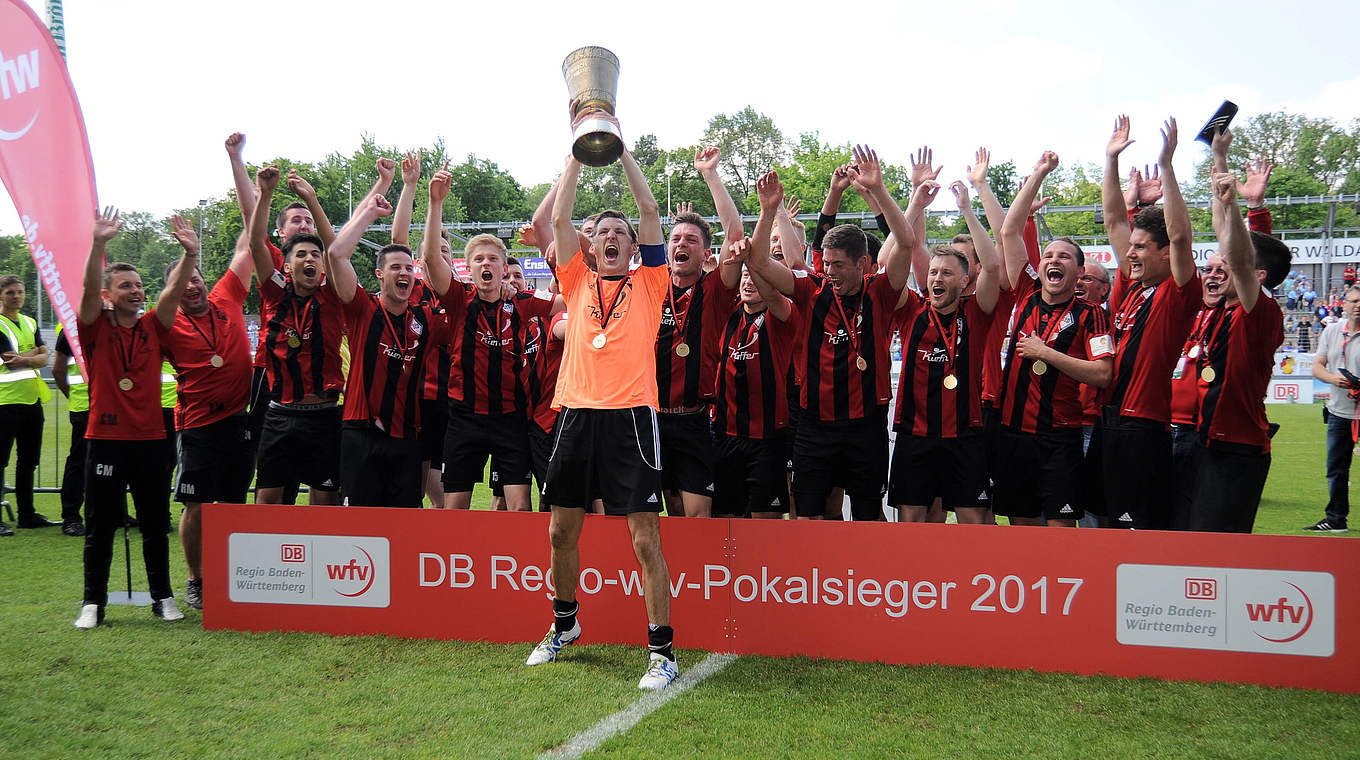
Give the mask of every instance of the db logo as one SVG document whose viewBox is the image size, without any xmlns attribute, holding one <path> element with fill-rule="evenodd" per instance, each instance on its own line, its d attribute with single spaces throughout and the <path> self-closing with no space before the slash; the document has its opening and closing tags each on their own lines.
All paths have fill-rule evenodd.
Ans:
<svg viewBox="0 0 1360 760">
<path fill-rule="evenodd" d="M 281 547 L 281 561 L 291 563 L 300 563 L 305 562 L 306 549 L 304 545 L 296 544 L 283 544 Z"/>
<path fill-rule="evenodd" d="M 1217 582 L 1215 579 L 1203 578 L 1187 578 L 1185 581 L 1185 599 L 1208 600 L 1216 600 L 1218 595 L 1217 592 Z"/>
<path fill-rule="evenodd" d="M 1288 581 L 1279 581 L 1277 588 L 1282 593 L 1277 599 L 1263 602 L 1246 602 L 1245 607 L 1253 633 L 1265 641 L 1276 643 L 1286 643 L 1298 640 L 1307 633 L 1313 622 L 1314 614 L 1312 599 L 1298 586 Z"/>
<path fill-rule="evenodd" d="M 1300 397 L 1300 385 L 1293 383 L 1278 383 L 1274 386 L 1273 393 L 1274 398 L 1278 400 L 1297 399 Z"/>
<path fill-rule="evenodd" d="M 353 547 L 362 557 L 355 555 L 346 563 L 329 563 L 325 564 L 326 576 L 335 592 L 341 596 L 352 598 L 361 596 L 373 586 L 376 570 L 372 557 L 366 550 L 357 545 Z"/>
</svg>

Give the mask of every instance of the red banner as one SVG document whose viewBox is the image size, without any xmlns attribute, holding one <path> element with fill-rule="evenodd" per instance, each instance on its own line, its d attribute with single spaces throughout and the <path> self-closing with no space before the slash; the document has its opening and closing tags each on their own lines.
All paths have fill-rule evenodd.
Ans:
<svg viewBox="0 0 1360 760">
<path fill-rule="evenodd" d="M 0 0 L 0 176 L 15 204 L 38 271 L 59 320 L 69 327 L 75 324 L 85 259 L 92 244 L 91 229 L 97 206 L 93 168 L 82 115 L 65 63 L 48 29 L 22 0 Z M 74 329 L 66 331 L 77 361 L 83 366 L 83 357 Z"/>
<path fill-rule="evenodd" d="M 1318 538 L 979 526 L 662 519 L 663 544 L 671 576 L 672 616 L 679 646 L 738 653 L 809 656 L 903 664 L 948 664 L 1200 681 L 1232 681 L 1360 693 L 1360 543 Z M 552 620 L 546 514 L 208 505 L 204 507 L 205 629 L 283 630 L 526 643 L 537 641 Z M 646 623 L 640 575 L 623 518 L 588 516 L 582 537 L 579 599 L 586 641 L 642 645 Z"/>
</svg>

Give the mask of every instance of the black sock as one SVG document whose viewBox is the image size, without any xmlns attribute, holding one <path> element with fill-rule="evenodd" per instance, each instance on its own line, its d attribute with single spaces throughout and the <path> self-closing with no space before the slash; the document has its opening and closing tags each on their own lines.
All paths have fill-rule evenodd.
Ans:
<svg viewBox="0 0 1360 760">
<path fill-rule="evenodd" d="M 579 604 L 574 601 L 565 601 L 554 598 L 552 603 L 555 620 L 555 630 L 559 633 L 570 631 L 576 624 L 576 617 L 579 610 Z"/>
<path fill-rule="evenodd" d="M 659 626 L 648 624 L 649 652 L 660 654 L 670 660 L 675 660 L 672 650 L 673 636 L 673 628 L 669 626 Z"/>
</svg>

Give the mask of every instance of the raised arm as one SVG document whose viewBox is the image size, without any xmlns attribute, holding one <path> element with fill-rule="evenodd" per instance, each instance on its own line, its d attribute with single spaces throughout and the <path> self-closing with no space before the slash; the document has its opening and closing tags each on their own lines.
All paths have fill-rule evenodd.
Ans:
<svg viewBox="0 0 1360 760">
<path fill-rule="evenodd" d="M 556 195 L 552 212 L 552 229 L 558 269 L 565 268 L 580 251 L 581 245 L 577 231 L 572 222 L 572 216 L 579 178 L 583 165 L 573 156 L 569 154 L 563 172 L 557 183 Z"/>
<path fill-rule="evenodd" d="M 253 268 L 253 262 L 251 254 L 249 229 L 243 229 L 236 241 L 233 255 L 228 267 L 228 274 L 236 276 L 247 291 L 249 290 Z"/>
<path fill-rule="evenodd" d="M 772 171 L 762 176 L 757 182 L 757 196 L 762 208 L 754 235 L 760 236 L 764 224 L 765 245 L 759 247 L 753 246 L 743 249 L 747 254 L 746 263 L 753 278 L 758 278 L 757 283 L 764 283 L 786 295 L 791 295 L 794 291 L 794 278 L 791 270 L 769 257 L 769 237 L 777 207 L 781 204 L 784 197 L 784 190 L 777 173 Z"/>
<path fill-rule="evenodd" d="M 102 299 L 101 294 L 107 242 L 114 237 L 122 226 L 117 209 L 113 207 L 106 207 L 95 219 L 93 225 L 93 240 L 91 250 L 87 258 L 83 279 L 83 288 L 77 316 L 80 324 L 90 325 L 100 316 L 102 308 Z"/>
<path fill-rule="evenodd" d="M 983 226 L 972 209 L 967 187 L 962 181 L 955 180 L 950 187 L 956 199 L 957 207 L 964 218 L 972 236 L 980 270 L 977 275 L 977 285 L 975 292 L 978 306 L 984 313 L 991 314 L 997 303 L 1000 287 L 1000 264 L 996 250 L 989 234 Z"/>
<path fill-rule="evenodd" d="M 796 219 L 800 204 L 796 198 L 788 198 L 785 203 L 780 205 L 775 221 L 775 229 L 779 232 L 781 243 L 781 251 L 789 269 L 806 269 L 804 224 Z"/>
<path fill-rule="evenodd" d="M 639 211 L 638 242 L 642 245 L 662 245 L 664 241 L 660 220 L 660 209 L 644 174 L 629 150 L 625 149 L 621 157 L 621 161 L 629 187 Z"/>
<path fill-rule="evenodd" d="M 969 181 L 976 192 L 992 231 L 999 235 L 999 230 L 1004 222 L 1005 213 L 1000 203 L 989 184 L 987 173 L 990 166 L 990 155 L 988 149 L 980 146 L 975 154 L 974 163 L 966 167 Z"/>
<path fill-rule="evenodd" d="M 171 220 L 172 226 L 172 235 L 180 244 L 183 249 L 183 254 L 180 260 L 171 271 L 155 308 L 156 317 L 163 329 L 168 330 L 172 327 L 184 290 L 195 271 L 200 244 L 192 226 L 179 215 L 174 215 Z"/>
<path fill-rule="evenodd" d="M 1249 313 L 1255 306 L 1261 293 L 1261 286 L 1257 276 L 1255 249 L 1250 232 L 1237 206 L 1237 178 L 1232 172 L 1213 172 L 1212 179 L 1216 202 L 1223 207 L 1222 230 L 1218 232 L 1220 251 L 1226 260 L 1243 310 Z"/>
<path fill-rule="evenodd" d="M 741 216 L 726 186 L 722 181 L 718 169 L 718 164 L 721 157 L 720 149 L 712 146 L 696 150 L 694 165 L 707 185 L 715 204 L 716 211 L 723 229 L 725 241 L 736 240 L 744 237 L 744 227 L 741 221 Z"/>
<path fill-rule="evenodd" d="M 442 223 L 442 206 L 451 189 L 451 174 L 445 168 L 436 172 L 429 183 L 429 199 L 426 222 L 421 245 L 422 263 L 426 283 L 441 297 L 446 293 L 451 285 L 452 269 L 440 254 L 440 247 Z"/>
<path fill-rule="evenodd" d="M 1017 283 L 1029 261 L 1027 250 L 1023 237 L 1031 209 L 1046 177 L 1058 166 L 1059 160 L 1057 154 L 1051 151 L 1045 151 L 1037 162 L 1031 175 L 1021 186 L 1001 226 L 1001 246 L 1006 258 L 1005 264 L 1009 283 Z"/>
<path fill-rule="evenodd" d="M 1185 286 L 1196 274 L 1196 267 L 1193 256 L 1193 236 L 1189 213 L 1178 184 L 1172 162 L 1178 139 L 1178 129 L 1174 117 L 1169 117 L 1162 130 L 1163 147 L 1158 160 L 1161 171 L 1164 200 L 1164 216 L 1171 249 L 1170 260 L 1172 276 L 1178 286 Z"/>
<path fill-rule="evenodd" d="M 229 157 L 234 186 L 237 194 L 238 205 L 242 215 L 243 223 L 248 225 L 250 216 L 254 211 L 256 199 L 256 188 L 250 177 L 243 161 L 243 149 L 245 141 L 245 134 L 237 132 L 230 135 L 225 142 L 225 147 Z"/>
<path fill-rule="evenodd" d="M 301 177 L 294 168 L 289 170 L 286 182 L 288 189 L 300 198 L 307 207 L 313 218 L 317 236 L 322 240 L 323 246 L 328 249 L 335 239 L 335 232 L 318 199 L 315 191 L 308 181 Z"/>
<path fill-rule="evenodd" d="M 326 249 L 328 281 L 343 302 L 348 303 L 353 300 L 358 284 L 357 276 L 352 263 L 352 254 L 367 227 L 379 219 L 392 213 L 394 209 L 383 194 L 376 194 L 366 197 L 351 219 L 346 223 L 330 246 Z"/>
<path fill-rule="evenodd" d="M 1130 264 L 1126 260 L 1125 254 L 1128 250 L 1131 227 L 1128 217 L 1128 210 L 1120 184 L 1119 156 L 1133 141 L 1130 137 L 1130 121 L 1126 115 L 1120 115 L 1116 120 L 1114 129 L 1106 148 L 1106 164 L 1102 184 L 1102 203 L 1105 227 L 1120 270 L 1127 278 Z"/>
<path fill-rule="evenodd" d="M 255 271 L 261 281 L 272 276 L 275 270 L 275 266 L 268 244 L 268 228 L 272 198 L 278 184 L 280 173 L 277 166 L 270 165 L 260 169 L 256 176 L 256 182 L 258 189 L 256 205 L 249 219 L 250 249 Z"/>
<path fill-rule="evenodd" d="M 855 165 L 851 170 L 851 177 L 856 189 L 876 198 L 888 225 L 889 230 L 897 245 L 903 251 L 910 251 L 916 244 L 915 233 L 905 215 L 888 193 L 883 181 L 883 176 L 876 152 L 867 146 L 857 145 L 854 149 Z M 884 262 L 885 273 L 894 290 L 901 291 L 908 281 L 911 271 L 909 257 L 896 254 Z"/>
<path fill-rule="evenodd" d="M 418 150 L 414 153 L 408 153 L 401 163 L 403 185 L 396 208 L 392 224 L 391 243 L 409 246 L 410 227 L 414 204 L 415 193 L 420 177 L 422 151 Z"/>
<path fill-rule="evenodd" d="M 546 257 L 548 248 L 553 241 L 552 228 L 552 212 L 558 189 L 558 184 L 554 183 L 533 213 L 530 224 L 520 229 L 520 239 L 523 244 L 535 247 Z"/>
</svg>

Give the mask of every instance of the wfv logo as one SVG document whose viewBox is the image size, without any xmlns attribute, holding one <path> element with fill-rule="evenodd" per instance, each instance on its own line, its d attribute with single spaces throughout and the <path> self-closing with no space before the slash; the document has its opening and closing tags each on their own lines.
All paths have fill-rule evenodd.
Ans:
<svg viewBox="0 0 1360 760">
<path fill-rule="evenodd" d="M 1306 609 L 1304 605 L 1294 606 L 1287 604 L 1288 598 L 1282 597 L 1273 605 L 1261 604 L 1245 604 L 1250 621 L 1256 622 L 1275 622 L 1284 623 L 1288 615 L 1288 622 L 1295 623 L 1300 622 Z"/>
<path fill-rule="evenodd" d="M 5 59 L 0 51 L 0 99 L 9 100 L 14 94 L 21 94 L 30 89 L 36 89 L 39 85 L 39 49 L 34 49 L 26 54 L 20 54 L 11 59 Z"/>
<path fill-rule="evenodd" d="M 328 579 L 345 584 L 363 584 L 356 590 L 348 590 L 350 586 L 345 590 L 339 587 L 333 588 L 336 594 L 350 598 L 359 597 L 365 594 L 372 587 L 376 574 L 376 569 L 371 555 L 361 546 L 353 545 L 353 548 L 363 555 L 363 562 L 357 557 L 351 557 L 347 563 L 339 564 L 327 562 L 325 565 Z"/>
<path fill-rule="evenodd" d="M 1312 599 L 1298 585 L 1287 581 L 1280 581 L 1289 589 L 1273 603 L 1265 602 L 1245 602 L 1245 608 L 1253 633 L 1264 641 L 1275 643 L 1286 643 L 1295 641 L 1304 636 L 1312 625 L 1314 617 Z"/>
<path fill-rule="evenodd" d="M 367 581 L 373 568 L 369 566 L 360 566 L 354 558 L 348 564 L 340 565 L 330 564 L 326 565 L 328 577 L 332 580 L 350 580 Z"/>
</svg>

